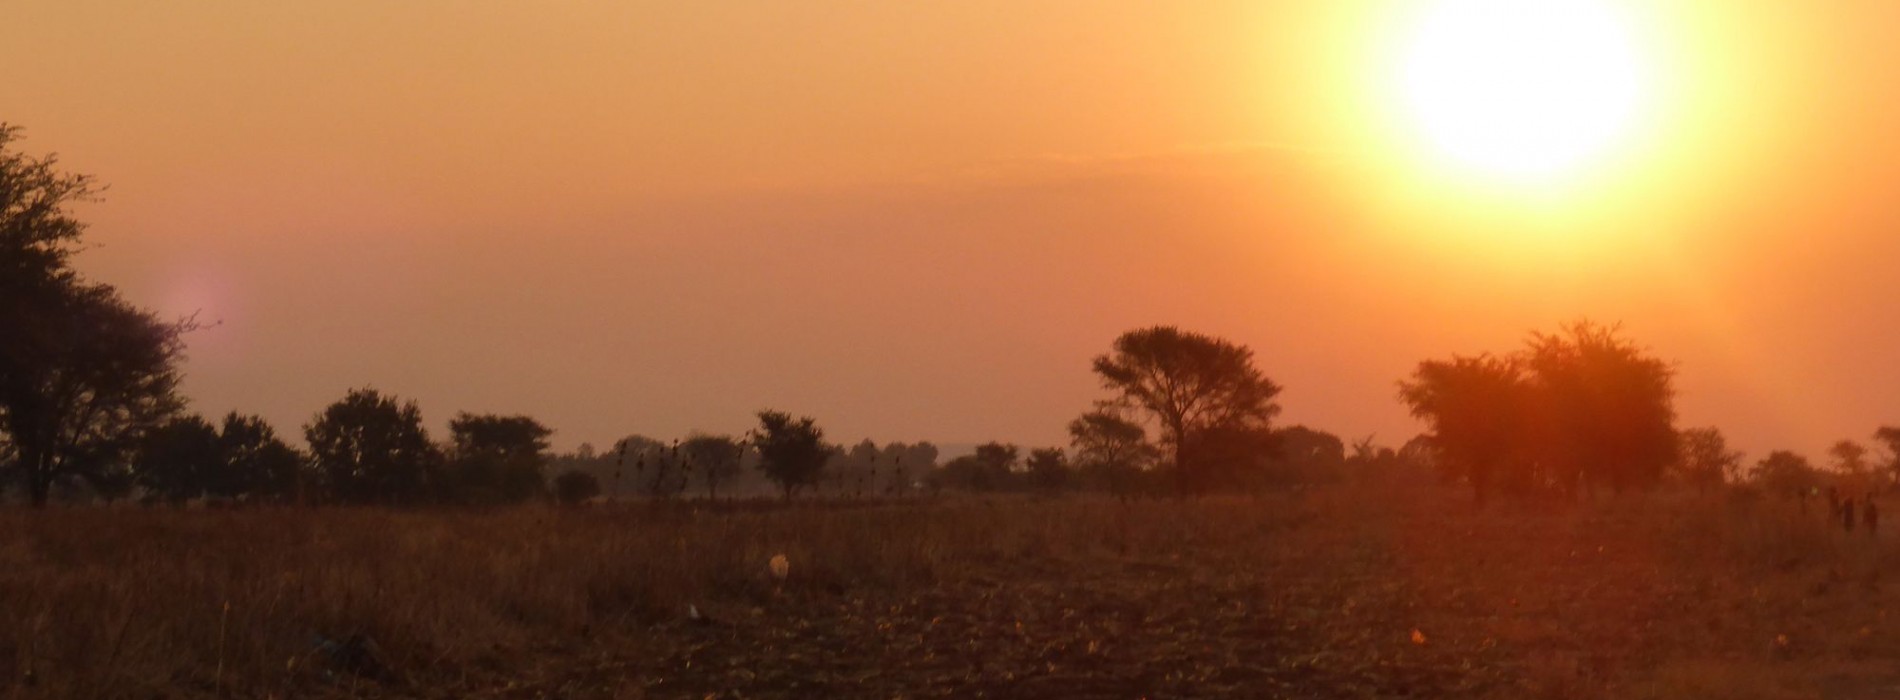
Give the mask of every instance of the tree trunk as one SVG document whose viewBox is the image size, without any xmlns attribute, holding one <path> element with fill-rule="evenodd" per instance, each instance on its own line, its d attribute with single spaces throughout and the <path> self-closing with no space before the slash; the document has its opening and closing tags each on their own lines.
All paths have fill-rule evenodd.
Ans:
<svg viewBox="0 0 1900 700">
<path fill-rule="evenodd" d="M 25 468 L 30 502 L 33 508 L 45 508 L 49 499 L 52 473 L 51 454 L 37 445 L 20 445 L 21 463 Z"/>
</svg>

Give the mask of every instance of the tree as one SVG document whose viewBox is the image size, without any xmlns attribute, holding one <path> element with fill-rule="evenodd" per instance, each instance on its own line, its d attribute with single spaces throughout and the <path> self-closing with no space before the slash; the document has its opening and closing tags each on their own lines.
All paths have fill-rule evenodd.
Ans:
<svg viewBox="0 0 1900 700">
<path fill-rule="evenodd" d="M 1278 455 L 1272 477 L 1283 483 L 1314 483 L 1334 481 L 1340 477 L 1347 459 L 1345 441 L 1331 433 L 1297 425 L 1275 431 Z"/>
<path fill-rule="evenodd" d="M 1677 456 L 1673 401 L 1673 369 L 1618 335 L 1618 328 L 1579 321 L 1553 334 L 1534 333 L 1523 350 L 1509 358 L 1486 355 L 1422 362 L 1407 381 L 1400 382 L 1400 398 L 1416 417 L 1427 420 L 1440 467 L 1470 482 L 1481 505 L 1494 483 L 1514 495 L 1546 490 L 1574 496 L 1582 485 L 1604 484 L 1617 491 L 1654 485 Z"/>
<path fill-rule="evenodd" d="M 885 467 L 882 471 L 887 484 L 885 488 L 887 495 L 901 495 L 912 490 L 918 474 L 927 474 L 936 467 L 938 451 L 935 445 L 926 441 L 913 444 L 894 442 L 886 444 L 880 452 L 878 459 Z"/>
<path fill-rule="evenodd" d="M 10 148 L 18 136 L 18 128 L 0 123 L 0 330 L 0 435 L 8 473 L 23 484 L 33 505 L 44 506 L 54 485 L 81 480 L 102 491 L 120 488 L 119 466 L 139 435 L 164 421 L 183 405 L 175 393 L 183 345 L 179 337 L 193 326 L 190 322 L 166 323 L 120 299 L 113 287 L 85 282 L 68 264 L 86 226 L 68 213 L 69 205 L 91 199 L 97 191 L 90 177 L 60 172 L 55 156 L 33 158 Z"/>
<path fill-rule="evenodd" d="M 1685 483 L 1692 484 L 1705 493 L 1710 486 L 1717 486 L 1738 477 L 1743 458 L 1742 452 L 1729 450 L 1724 436 L 1715 427 L 1684 429 L 1679 436 L 1679 450 L 1676 469 Z"/>
<path fill-rule="evenodd" d="M 557 500 L 564 505 L 576 505 L 600 495 L 600 486 L 598 481 L 593 475 L 578 471 L 568 471 L 563 473 L 554 480 L 554 487 Z"/>
<path fill-rule="evenodd" d="M 668 445 L 652 438 L 636 434 L 625 437 L 615 443 L 611 488 L 607 489 L 611 495 L 620 496 L 632 492 L 646 491 L 657 497 L 671 494 L 669 484 L 676 484 L 678 480 L 670 473 L 671 463 Z"/>
<path fill-rule="evenodd" d="M 1862 474 L 1868 470 L 1866 458 L 1868 452 L 1865 447 L 1852 440 L 1839 440 L 1829 448 L 1829 454 L 1834 460 L 1832 467 L 1837 471 L 1850 475 Z"/>
<path fill-rule="evenodd" d="M 1067 456 L 1061 448 L 1052 447 L 1032 450 L 1026 464 L 1031 482 L 1040 490 L 1051 492 L 1060 491 L 1068 485 L 1070 474 L 1070 469 Z"/>
<path fill-rule="evenodd" d="M 1825 477 L 1803 457 L 1793 452 L 1778 450 L 1772 452 L 1757 463 L 1751 472 L 1751 479 L 1766 490 L 1783 493 L 1801 493 L 1819 487 L 1826 481 Z"/>
<path fill-rule="evenodd" d="M 422 426 L 420 412 L 414 402 L 401 403 L 372 389 L 357 389 L 319 413 L 304 429 L 314 463 L 331 498 L 339 502 L 356 504 L 383 503 L 398 505 L 414 504 L 424 499 L 437 476 L 441 457 Z"/>
<path fill-rule="evenodd" d="M 809 416 L 794 420 L 788 413 L 769 410 L 759 411 L 760 428 L 753 436 L 753 445 L 760 455 L 759 468 L 781 488 L 784 498 L 791 499 L 799 489 L 817 484 L 831 454 L 823 440 L 823 432 Z"/>
<path fill-rule="evenodd" d="M 1888 426 L 1882 426 L 1875 431 L 1875 439 L 1885 448 L 1886 458 L 1882 466 L 1886 472 L 1890 482 L 1900 482 L 1900 427 Z"/>
<path fill-rule="evenodd" d="M 682 445 L 681 450 L 707 487 L 709 500 L 716 500 L 719 487 L 740 473 L 740 465 L 744 450 L 738 442 L 729 436 L 696 434 L 690 435 Z"/>
<path fill-rule="evenodd" d="M 1650 356 L 1632 342 L 1619 336 L 1619 328 L 1579 320 L 1552 334 L 1533 333 L 1524 358 L 1535 393 L 1534 414 L 1546 423 L 1534 443 L 1543 472 L 1561 492 L 1573 493 L 1582 480 L 1608 485 L 1615 491 L 1658 484 L 1665 468 L 1675 460 L 1677 447 L 1673 402 L 1673 369 L 1664 361 Z"/>
<path fill-rule="evenodd" d="M 1178 489 L 1185 493 L 1200 473 L 1216 466 L 1191 459 L 1191 452 L 1198 436 L 1217 429 L 1228 431 L 1267 430 L 1280 409 L 1272 400 L 1282 390 L 1253 366 L 1252 350 L 1228 341 L 1163 325 L 1128 332 L 1116 339 L 1111 353 L 1094 358 L 1093 367 L 1104 387 L 1116 393 L 1115 403 L 1142 411 L 1159 426 L 1161 443 L 1171 450 Z"/>
<path fill-rule="evenodd" d="M 1007 444 L 994 441 L 977 446 L 973 457 L 978 469 L 973 473 L 974 481 L 969 485 L 974 491 L 1000 491 L 1008 488 L 1020 463 L 1020 448 L 1013 444 Z"/>
<path fill-rule="evenodd" d="M 176 394 L 184 324 L 167 324 L 119 299 L 109 286 L 71 288 L 63 298 L 54 298 L 15 319 L 19 333 L 6 333 L 0 368 L 0 422 L 19 454 L 15 466 L 35 506 L 45 505 L 52 486 L 63 480 L 97 481 L 113 468 L 132 448 L 139 435 L 176 413 L 184 403 Z"/>
<path fill-rule="evenodd" d="M 152 496 L 174 503 L 179 503 L 208 495 L 209 485 L 221 479 L 224 463 L 217 429 L 202 417 L 190 415 L 177 417 L 147 432 L 139 442 L 133 470 L 137 484 Z"/>
<path fill-rule="evenodd" d="M 1102 407 L 1076 418 L 1068 427 L 1077 470 L 1087 478 L 1100 483 L 1115 495 L 1127 495 L 1133 487 L 1136 474 L 1151 468 L 1160 457 L 1159 450 L 1147 441 L 1145 429 L 1137 422 L 1128 419 L 1112 407 Z"/>
<path fill-rule="evenodd" d="M 252 498 L 282 502 L 299 498 L 306 458 L 302 454 L 280 439 L 273 428 L 260 417 L 241 415 L 233 411 L 224 417 L 219 437 L 219 451 L 223 466 L 222 475 L 224 480 L 207 485 L 211 495 L 227 497 L 246 495 Z"/>
<path fill-rule="evenodd" d="M 463 412 L 450 421 L 451 455 L 449 463 L 449 476 L 457 500 L 468 503 L 485 504 L 520 503 L 543 493 L 545 486 L 544 469 L 552 430 L 529 416 L 475 415 Z"/>
<path fill-rule="evenodd" d="M 1400 382 L 1400 397 L 1414 416 L 1428 422 L 1430 442 L 1440 467 L 1448 477 L 1463 479 L 1472 487 L 1477 502 L 1482 506 L 1487 500 L 1497 474 L 1510 471 L 1509 465 L 1521 454 L 1523 431 L 1519 425 L 1528 397 L 1520 365 L 1511 359 L 1485 355 L 1473 357 L 1454 356 L 1450 361 L 1422 361 L 1409 380 Z"/>
</svg>

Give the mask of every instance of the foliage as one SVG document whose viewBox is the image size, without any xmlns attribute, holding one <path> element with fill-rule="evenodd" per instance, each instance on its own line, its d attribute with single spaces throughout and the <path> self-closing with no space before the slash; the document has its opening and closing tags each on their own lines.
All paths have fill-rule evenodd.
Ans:
<svg viewBox="0 0 1900 700">
<path fill-rule="evenodd" d="M 134 467 L 137 483 L 151 496 L 176 503 L 205 496 L 211 489 L 211 484 L 230 481 L 225 474 L 218 430 L 197 414 L 174 418 L 148 432 L 140 442 Z"/>
<path fill-rule="evenodd" d="M 340 503 L 406 505 L 422 502 L 438 482 L 441 456 L 422 427 L 420 412 L 414 402 L 401 403 L 372 389 L 357 389 L 319 413 L 304 429 L 314 463 L 329 498 Z"/>
<path fill-rule="evenodd" d="M 1273 449 L 1278 452 L 1266 477 L 1278 484 L 1302 483 L 1306 484 L 1325 483 L 1339 480 L 1347 458 L 1344 441 L 1332 434 L 1303 426 L 1292 426 L 1275 431 Z"/>
<path fill-rule="evenodd" d="M 1481 504 L 1488 498 L 1495 474 L 1508 468 L 1521 451 L 1525 427 L 1523 421 L 1530 399 L 1520 364 L 1508 358 L 1483 355 L 1472 357 L 1455 356 L 1449 361 L 1430 360 L 1420 363 L 1411 380 L 1400 383 L 1400 397 L 1414 416 L 1425 420 L 1430 428 L 1430 444 L 1444 473 L 1468 481 Z"/>
<path fill-rule="evenodd" d="M 753 446 L 761 456 L 759 468 L 779 486 L 784 497 L 789 499 L 803 488 L 815 485 L 822 474 L 831 455 L 823 442 L 823 432 L 809 416 L 794 420 L 788 413 L 769 410 L 759 411 L 760 429 L 753 435 Z"/>
<path fill-rule="evenodd" d="M 731 436 L 696 434 L 688 437 L 682 445 L 681 450 L 692 470 L 698 473 L 702 481 L 707 487 L 708 498 L 717 499 L 719 486 L 739 474 L 744 448 Z"/>
<path fill-rule="evenodd" d="M 1790 451 L 1776 450 L 1757 462 L 1750 474 L 1751 480 L 1768 491 L 1782 493 L 1798 493 L 1816 489 L 1826 484 L 1827 478 L 1804 457 Z"/>
<path fill-rule="evenodd" d="M 1718 429 L 1710 427 L 1683 430 L 1679 435 L 1678 442 L 1679 450 L 1675 470 L 1684 482 L 1693 485 L 1702 490 L 1738 479 L 1744 455 L 1740 452 L 1729 450 L 1725 438 Z"/>
<path fill-rule="evenodd" d="M 1127 418 L 1110 405 L 1084 414 L 1068 425 L 1075 466 L 1079 475 L 1085 482 L 1119 495 L 1128 495 L 1133 489 L 1138 473 L 1154 468 L 1160 457 L 1160 451 L 1148 442 L 1145 429 L 1137 422 Z"/>
<path fill-rule="evenodd" d="M 545 489 L 544 469 L 551 430 L 534 419 L 526 416 L 475 415 L 463 412 L 450 421 L 451 447 L 448 468 L 449 487 L 456 501 L 475 504 L 520 503 L 540 495 Z"/>
<path fill-rule="evenodd" d="M 1508 358 L 1485 355 L 1421 362 L 1409 380 L 1400 382 L 1400 398 L 1415 416 L 1428 422 L 1439 466 L 1470 484 L 1481 504 L 1495 484 L 1516 495 L 1548 490 L 1573 496 L 1584 485 L 1603 485 L 1617 491 L 1654 485 L 1677 456 L 1673 401 L 1673 369 L 1618 335 L 1618 328 L 1579 321 L 1553 334 L 1534 333 L 1522 351 Z"/>
<path fill-rule="evenodd" d="M 89 177 L 61 172 L 54 156 L 32 158 L 9 148 L 18 135 L 17 128 L 0 123 L 0 330 L 0 440 L 7 444 L 1 466 L 25 486 L 31 503 L 44 506 L 54 485 L 79 479 L 102 491 L 122 490 L 121 464 L 140 434 L 162 422 L 183 405 L 176 395 L 177 365 L 184 349 L 179 336 L 193 326 L 190 322 L 166 323 L 121 299 L 112 287 L 84 282 L 68 265 L 86 227 L 67 211 L 72 204 L 92 198 L 97 189 Z"/>
<path fill-rule="evenodd" d="M 1254 367 L 1252 350 L 1225 340 L 1164 325 L 1127 332 L 1116 339 L 1111 353 L 1094 358 L 1093 368 L 1105 388 L 1115 393 L 1113 403 L 1139 410 L 1159 426 L 1161 445 L 1172 450 L 1172 466 L 1180 491 L 1197 490 L 1232 477 L 1218 472 L 1243 466 L 1223 459 L 1227 454 L 1213 445 L 1235 445 L 1234 436 L 1267 431 L 1280 408 L 1272 400 L 1282 390 Z"/>
<path fill-rule="evenodd" d="M 1864 473 L 1870 468 L 1866 458 L 1868 453 L 1865 447 L 1852 440 L 1840 440 L 1829 447 L 1829 455 L 1834 461 L 1830 466 L 1835 470 L 1844 474 L 1857 475 Z"/>
<path fill-rule="evenodd" d="M 305 456 L 282 440 L 271 426 L 258 416 L 247 416 L 232 412 L 224 418 L 219 438 L 219 453 L 229 480 L 211 485 L 207 490 L 213 495 L 229 497 L 244 495 L 256 500 L 284 502 L 300 498 L 306 462 Z"/>
<path fill-rule="evenodd" d="M 554 480 L 554 492 L 557 500 L 564 505 L 576 505 L 599 495 L 601 490 L 599 482 L 593 475 L 579 471 L 569 471 L 561 474 Z"/>
<path fill-rule="evenodd" d="M 1047 492 L 1059 491 L 1067 487 L 1071 480 L 1071 471 L 1067 456 L 1061 448 L 1050 447 L 1032 450 L 1026 462 L 1027 473 L 1031 483 L 1035 488 Z"/>
</svg>

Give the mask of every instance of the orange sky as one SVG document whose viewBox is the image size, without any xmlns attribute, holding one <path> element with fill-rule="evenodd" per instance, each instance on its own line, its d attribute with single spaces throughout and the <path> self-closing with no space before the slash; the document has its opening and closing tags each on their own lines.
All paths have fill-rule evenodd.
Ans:
<svg viewBox="0 0 1900 700">
<path fill-rule="evenodd" d="M 1683 424 L 1718 426 L 1751 453 L 1791 447 L 1818 459 L 1827 443 L 1900 421 L 1895 321 L 1900 107 L 1895 3 L 1645 3 L 1632 13 L 1664 97 L 1625 159 L 1584 181 L 1548 188 L 1499 187 L 1443 170 L 1403 144 L 1380 75 L 1413 2 L 959 3 L 348 0 L 302 3 L 29 0 L 10 5 L 0 29 L 0 120 L 27 127 L 24 146 L 112 184 L 105 200 L 79 212 L 94 225 L 81 267 L 148 306 L 223 322 L 192 336 L 186 387 L 198 411 L 258 411 L 289 433 L 350 387 L 369 385 L 415 399 L 438 425 L 456 410 L 527 412 L 556 427 L 562 447 L 624 435 L 743 430 L 761 406 L 815 415 L 835 439 L 1063 442 L 1062 426 L 1098 395 L 1087 364 L 1120 330 L 1172 323 L 1248 343 L 1285 392 L 1286 420 L 1395 445 L 1418 430 L 1394 399 L 1394 383 L 1422 358 L 1513 348 L 1525 332 L 1581 316 L 1615 322 L 1679 367 Z"/>
</svg>

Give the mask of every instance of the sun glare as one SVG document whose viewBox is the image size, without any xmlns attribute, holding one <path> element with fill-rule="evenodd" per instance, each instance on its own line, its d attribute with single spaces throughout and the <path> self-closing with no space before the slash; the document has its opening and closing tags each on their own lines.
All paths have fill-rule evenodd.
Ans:
<svg viewBox="0 0 1900 700">
<path fill-rule="evenodd" d="M 1408 124 L 1432 151 L 1480 174 L 1515 181 L 1543 181 L 1573 174 L 1608 154 L 1636 126 L 1647 98 L 1645 66 L 1627 21 L 1600 0 L 1442 0 L 1420 15 L 1398 57 L 1399 94 Z"/>
</svg>

